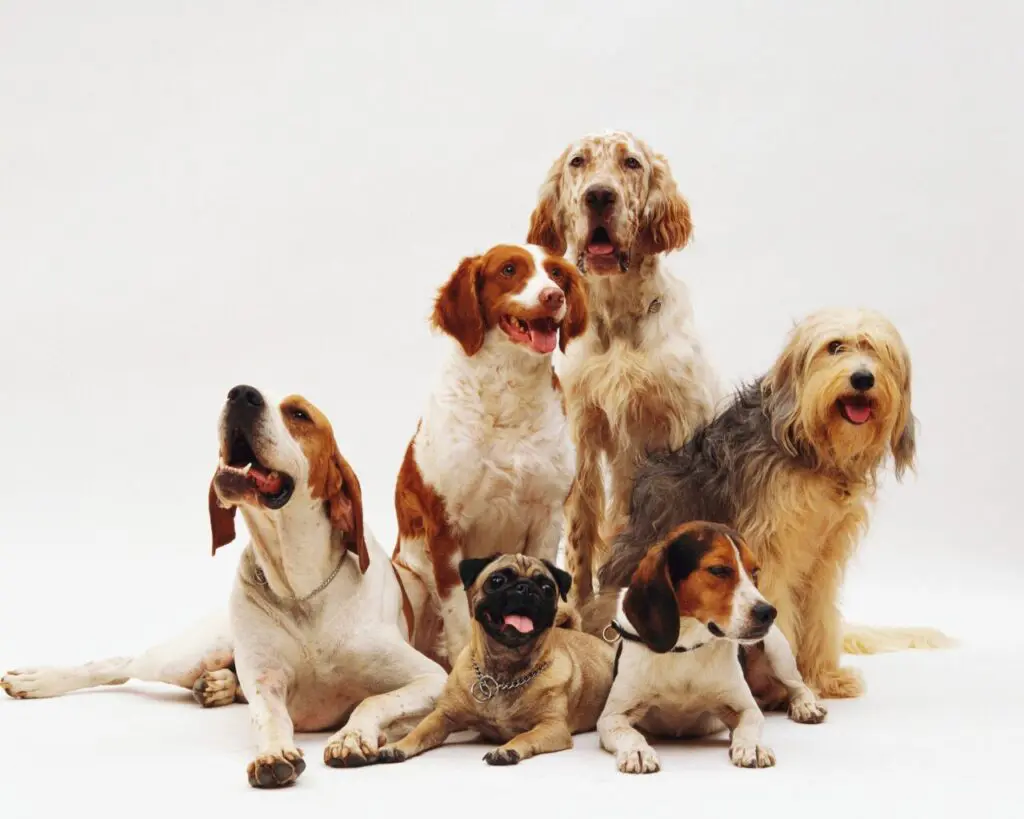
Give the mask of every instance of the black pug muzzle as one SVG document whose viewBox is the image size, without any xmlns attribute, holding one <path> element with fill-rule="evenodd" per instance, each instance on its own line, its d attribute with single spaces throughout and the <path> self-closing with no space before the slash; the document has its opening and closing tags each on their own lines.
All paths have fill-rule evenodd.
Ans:
<svg viewBox="0 0 1024 819">
<path fill-rule="evenodd" d="M 513 569 L 495 572 L 487 578 L 483 585 L 483 595 L 476 604 L 474 616 L 491 638 L 508 647 L 520 647 L 535 639 L 553 625 L 557 609 L 558 591 L 551 582 L 520 576 Z"/>
</svg>

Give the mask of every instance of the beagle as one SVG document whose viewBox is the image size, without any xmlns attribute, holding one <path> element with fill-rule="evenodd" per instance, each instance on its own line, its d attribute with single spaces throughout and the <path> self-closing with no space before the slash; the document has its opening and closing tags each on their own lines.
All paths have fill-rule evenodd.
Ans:
<svg viewBox="0 0 1024 819">
<path fill-rule="evenodd" d="M 323 731 L 344 726 L 328 740 L 323 759 L 331 767 L 358 766 L 372 760 L 384 738 L 398 739 L 431 710 L 447 679 L 444 670 L 413 647 L 415 609 L 426 597 L 409 574 L 400 575 L 364 524 L 359 480 L 338 449 L 329 421 L 313 404 L 296 394 L 277 401 L 249 385 L 231 388 L 220 417 L 220 460 L 209 490 L 209 511 L 214 553 L 235 538 L 234 515 L 240 509 L 251 539 L 242 554 L 227 614 L 210 617 L 189 634 L 132 658 L 119 657 L 69 668 L 35 668 L 8 672 L 0 684 L 7 694 L 20 699 L 49 697 L 92 686 L 120 684 L 132 678 L 186 687 L 205 708 L 247 700 L 258 751 L 247 770 L 249 784 L 260 789 L 291 785 L 305 768 L 302 751 L 295 746 L 294 733 Z"/>
<path fill-rule="evenodd" d="M 776 609 L 757 591 L 758 567 L 750 550 L 738 532 L 720 524 L 694 522 L 683 525 L 646 553 L 627 587 L 617 594 L 615 615 L 606 630 L 605 638 L 618 642 L 614 681 L 597 727 L 602 747 L 615 755 L 618 769 L 626 773 L 648 773 L 660 770 L 658 757 L 639 730 L 663 736 L 703 736 L 728 728 L 731 733 L 730 760 L 739 767 L 770 767 L 776 763 L 773 751 L 760 743 L 764 719 L 747 682 L 753 665 L 766 661 L 789 692 L 789 717 L 799 723 L 819 723 L 827 712 L 802 680 L 788 642 L 775 625 Z"/>
</svg>

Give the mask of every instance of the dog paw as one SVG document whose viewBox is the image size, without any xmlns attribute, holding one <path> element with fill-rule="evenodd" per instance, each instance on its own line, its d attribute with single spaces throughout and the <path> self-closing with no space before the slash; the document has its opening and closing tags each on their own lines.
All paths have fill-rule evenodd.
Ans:
<svg viewBox="0 0 1024 819">
<path fill-rule="evenodd" d="M 763 746 L 739 746 L 735 745 L 730 747 L 730 760 L 735 766 L 746 768 L 766 768 L 775 766 L 775 755 L 771 749 Z"/>
<path fill-rule="evenodd" d="M 823 705 L 815 700 L 795 700 L 790 704 L 788 714 L 789 719 L 800 724 L 818 724 L 824 721 L 827 715 L 827 708 Z"/>
<path fill-rule="evenodd" d="M 521 761 L 521 756 L 517 750 L 500 747 L 487 753 L 483 758 L 488 765 L 498 766 L 515 765 Z"/>
<path fill-rule="evenodd" d="M 376 733 L 372 737 L 360 731 L 344 729 L 329 740 L 324 750 L 324 761 L 328 766 L 340 768 L 345 767 L 351 768 L 364 766 L 375 762 L 379 752 L 379 737 Z"/>
<path fill-rule="evenodd" d="M 657 754 L 650 746 L 645 745 L 637 748 L 619 751 L 616 755 L 617 768 L 621 773 L 640 774 L 654 773 L 660 771 L 660 764 Z"/>
<path fill-rule="evenodd" d="M 376 762 L 385 764 L 400 763 L 408 759 L 406 752 L 393 745 L 387 745 L 379 750 L 376 757 Z"/>
<path fill-rule="evenodd" d="M 10 697 L 19 699 L 44 698 L 61 695 L 77 687 L 76 681 L 70 680 L 67 673 L 55 668 L 29 668 L 9 671 L 0 680 L 0 687 Z"/>
<path fill-rule="evenodd" d="M 196 680 L 192 688 L 193 698 L 204 708 L 221 706 L 230 704 L 234 702 L 238 688 L 237 678 L 234 672 L 228 668 L 205 672 Z"/>
<path fill-rule="evenodd" d="M 255 788 L 268 789 L 284 787 L 293 784 L 305 769 L 306 764 L 303 758 L 303 752 L 296 748 L 283 749 L 279 754 L 261 755 L 247 766 L 248 783 Z"/>
<path fill-rule="evenodd" d="M 827 698 L 855 698 L 861 696 L 865 689 L 863 678 L 857 670 L 850 668 L 838 668 L 834 670 L 821 672 L 818 676 L 816 683 L 820 696 Z"/>
</svg>

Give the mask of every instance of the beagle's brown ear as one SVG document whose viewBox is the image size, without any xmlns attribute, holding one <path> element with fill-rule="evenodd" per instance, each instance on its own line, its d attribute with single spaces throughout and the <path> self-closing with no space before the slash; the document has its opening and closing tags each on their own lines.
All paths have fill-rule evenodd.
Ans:
<svg viewBox="0 0 1024 819">
<path fill-rule="evenodd" d="M 483 345 L 486 330 L 482 308 L 479 301 L 478 283 L 482 260 L 480 256 L 464 258 L 457 269 L 438 293 L 431 322 L 439 329 L 459 342 L 467 356 L 475 355 Z"/>
<path fill-rule="evenodd" d="M 650 549 L 635 571 L 623 600 L 623 611 L 642 640 L 656 653 L 669 652 L 676 644 L 680 631 L 680 614 L 678 602 L 669 574 L 667 562 L 668 548 L 664 543 Z"/>
<path fill-rule="evenodd" d="M 324 498 L 332 528 L 345 534 L 346 549 L 357 555 L 360 572 L 365 574 L 370 562 L 364 533 L 363 508 L 360 483 L 353 470 L 336 447 L 327 469 Z"/>
<path fill-rule="evenodd" d="M 213 480 L 211 480 L 208 499 L 210 524 L 212 539 L 212 550 L 211 554 L 215 555 L 218 549 L 231 543 L 236 537 L 234 518 L 237 510 L 235 506 L 225 507 L 221 505 L 216 493 Z"/>
</svg>

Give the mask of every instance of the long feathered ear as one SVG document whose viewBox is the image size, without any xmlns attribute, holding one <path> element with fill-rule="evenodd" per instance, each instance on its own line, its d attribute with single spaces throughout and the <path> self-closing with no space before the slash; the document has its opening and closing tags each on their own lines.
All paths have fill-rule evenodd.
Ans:
<svg viewBox="0 0 1024 819">
<path fill-rule="evenodd" d="M 540 246 L 553 253 L 560 255 L 564 254 L 567 248 L 564 225 L 559 206 L 561 178 L 568 151 L 568 147 L 552 165 L 543 184 L 539 189 L 537 205 L 531 215 L 527 243 Z"/>
<path fill-rule="evenodd" d="M 464 590 L 468 591 L 485 568 L 488 565 L 497 559 L 500 555 L 496 553 L 488 557 L 482 558 L 467 558 L 460 561 L 458 569 L 461 580 L 463 584 Z"/>
<path fill-rule="evenodd" d="M 916 462 L 916 431 L 917 423 L 912 411 L 911 397 L 910 364 L 908 359 L 905 364 L 905 375 L 899 415 L 893 429 L 890 446 L 895 462 L 895 472 L 897 480 L 901 480 L 907 469 L 914 470 Z"/>
<path fill-rule="evenodd" d="M 564 353 L 569 342 L 586 331 L 588 324 L 588 302 L 585 279 L 574 269 L 563 272 L 565 279 L 565 291 L 567 303 L 567 311 L 562 323 L 559 338 L 560 349 Z"/>
<path fill-rule="evenodd" d="M 332 528 L 345 534 L 345 542 L 347 550 L 357 555 L 360 572 L 365 574 L 370 562 L 364 531 L 363 508 L 360 482 L 351 467 L 336 447 L 328 467 L 325 494 L 325 501 Z"/>
<path fill-rule="evenodd" d="M 436 298 L 432 321 L 435 326 L 458 341 L 467 355 L 472 357 L 483 345 L 486 328 L 478 293 L 478 282 L 481 265 L 481 256 L 463 258 L 458 268 L 451 276 L 446 284 L 440 289 Z"/>
<path fill-rule="evenodd" d="M 567 572 L 559 568 L 552 562 L 546 560 L 542 561 L 552 574 L 558 588 L 560 596 L 563 601 L 567 601 L 572 582 L 572 576 Z"/>
<path fill-rule="evenodd" d="M 656 653 L 666 653 L 674 647 L 679 637 L 680 627 L 680 614 L 678 601 L 669 575 L 667 561 L 667 545 L 658 545 L 650 549 L 635 571 L 623 600 L 623 610 L 640 637 Z"/>
<path fill-rule="evenodd" d="M 685 247 L 691 237 L 692 229 L 690 210 L 687 202 L 680 194 L 665 157 L 648 151 L 652 167 L 648 198 L 642 217 L 639 245 L 646 254 L 665 253 Z"/>
<path fill-rule="evenodd" d="M 212 550 L 211 554 L 215 555 L 218 549 L 231 543 L 236 537 L 234 518 L 237 510 L 235 506 L 225 507 L 221 505 L 216 493 L 213 480 L 210 481 L 208 502 L 210 527 L 212 539 Z"/>
<path fill-rule="evenodd" d="M 793 458 L 801 454 L 799 425 L 800 421 L 799 383 L 804 364 L 804 353 L 793 338 L 787 345 L 783 352 L 762 381 L 761 388 L 764 407 L 770 421 L 772 436 L 782 449 Z"/>
</svg>

